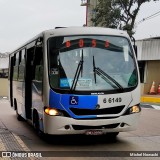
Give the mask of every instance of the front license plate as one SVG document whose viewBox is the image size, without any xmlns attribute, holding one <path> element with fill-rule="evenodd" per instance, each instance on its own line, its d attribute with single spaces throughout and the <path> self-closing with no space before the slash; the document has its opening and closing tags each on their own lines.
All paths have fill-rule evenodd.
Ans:
<svg viewBox="0 0 160 160">
<path fill-rule="evenodd" d="M 100 130 L 89 130 L 88 132 L 87 130 L 85 134 L 88 135 L 102 135 L 104 133 Z"/>
</svg>

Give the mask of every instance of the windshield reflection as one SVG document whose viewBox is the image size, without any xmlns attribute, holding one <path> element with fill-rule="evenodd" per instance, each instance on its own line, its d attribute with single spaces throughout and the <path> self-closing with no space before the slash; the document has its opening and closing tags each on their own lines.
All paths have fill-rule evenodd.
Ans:
<svg viewBox="0 0 160 160">
<path fill-rule="evenodd" d="M 128 88 L 136 86 L 138 81 L 137 76 L 137 71 L 135 63 L 132 52 L 128 43 L 127 39 L 122 37 L 102 36 L 75 36 L 71 37 L 61 37 L 51 38 L 49 41 L 50 68 L 50 83 L 52 88 L 59 89 L 67 90 L 86 91 L 103 91 Z M 99 74 L 96 77 L 95 72 L 95 67 Z M 100 69 L 104 74 L 103 74 L 98 71 Z M 95 61 L 93 64 L 93 56 Z"/>
</svg>

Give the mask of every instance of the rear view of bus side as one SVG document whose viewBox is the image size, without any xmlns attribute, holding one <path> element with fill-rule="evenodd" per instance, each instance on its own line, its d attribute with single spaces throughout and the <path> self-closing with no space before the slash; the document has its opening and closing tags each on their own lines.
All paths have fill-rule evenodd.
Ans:
<svg viewBox="0 0 160 160">
<path fill-rule="evenodd" d="M 115 137 L 120 132 L 134 130 L 138 124 L 140 113 L 140 84 L 137 64 L 133 48 L 129 37 L 126 32 L 118 30 L 104 28 L 80 27 L 71 27 L 67 28 L 61 28 L 45 31 L 38 35 L 10 54 L 10 68 L 9 73 L 10 99 L 11 107 L 15 109 L 18 120 L 25 119 L 35 127 L 36 131 L 51 135 L 74 134 L 78 134 L 95 135 L 108 133 Z"/>
</svg>

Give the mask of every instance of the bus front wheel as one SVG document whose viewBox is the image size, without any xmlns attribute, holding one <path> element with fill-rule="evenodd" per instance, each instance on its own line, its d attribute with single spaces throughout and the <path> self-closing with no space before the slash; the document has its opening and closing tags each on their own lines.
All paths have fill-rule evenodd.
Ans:
<svg viewBox="0 0 160 160">
<path fill-rule="evenodd" d="M 14 108 L 16 112 L 18 122 L 19 121 L 23 121 L 24 120 L 21 115 L 19 115 L 17 107 L 17 102 L 15 98 L 14 100 Z"/>
<path fill-rule="evenodd" d="M 105 134 L 111 139 L 116 139 L 116 138 L 119 133 L 120 132 L 110 132 Z"/>
<path fill-rule="evenodd" d="M 33 115 L 33 125 L 35 130 L 39 137 L 42 137 L 40 138 L 44 137 L 44 133 L 40 130 L 39 117 L 37 112 L 35 111 Z"/>
</svg>

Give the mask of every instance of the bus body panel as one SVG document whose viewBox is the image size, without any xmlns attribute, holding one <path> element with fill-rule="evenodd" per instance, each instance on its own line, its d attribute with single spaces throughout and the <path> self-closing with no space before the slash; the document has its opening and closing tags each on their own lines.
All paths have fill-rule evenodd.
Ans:
<svg viewBox="0 0 160 160">
<path fill-rule="evenodd" d="M 81 127 L 85 126 L 96 126 L 95 128 L 98 126 L 102 126 L 114 124 L 119 124 L 116 128 L 110 128 L 102 129 L 104 133 L 109 132 L 121 132 L 134 130 L 136 129 L 138 125 L 139 119 L 141 113 L 140 113 L 125 115 L 125 113 L 127 109 L 135 105 L 139 104 L 140 98 L 137 98 L 133 101 L 132 97 L 140 97 L 139 94 L 140 94 L 139 87 L 138 87 L 130 93 L 113 94 L 92 96 L 96 99 L 95 103 L 93 103 L 94 101 L 91 102 L 90 96 L 86 97 L 85 98 L 91 103 L 93 107 L 92 109 L 95 109 L 94 107 L 98 102 L 102 102 L 98 104 L 100 104 L 104 105 L 105 104 L 105 108 L 110 108 L 118 106 L 116 105 L 118 104 L 109 103 L 103 103 L 103 99 L 107 97 L 111 97 L 112 100 L 115 96 L 117 99 L 117 95 L 123 99 L 123 104 L 122 102 L 118 105 L 125 105 L 124 109 L 118 114 L 107 114 L 107 113 L 103 115 L 94 115 L 78 116 L 73 114 L 69 109 L 69 98 L 66 100 L 65 98 L 65 108 L 61 103 L 61 99 L 60 97 L 64 95 L 62 95 L 54 93 L 51 89 L 50 94 L 50 106 L 54 108 L 58 108 L 59 109 L 68 111 L 71 117 L 53 116 L 49 116 L 44 113 L 44 117 L 43 121 L 44 125 L 44 133 L 51 134 L 83 134 L 88 130 L 92 130 L 90 129 L 77 130 L 73 129 L 72 125 L 76 125 Z M 84 104 L 88 102 L 83 101 L 82 106 L 79 105 L 77 108 L 81 109 L 80 108 L 84 107 L 87 109 L 87 106 Z M 66 126 L 69 125 L 71 129 L 65 129 L 65 125 Z M 119 125 L 123 123 L 126 124 L 122 127 Z M 68 95 L 65 97 L 69 97 L 73 95 Z M 89 109 L 91 109 L 91 108 L 92 107 L 88 108 Z M 78 96 L 81 97 L 82 95 Z M 81 101 L 80 98 L 79 101 Z M 57 102 L 56 100 L 57 97 Z M 55 101 L 56 103 L 53 102 Z M 92 129 L 95 130 L 97 129 Z"/>
<path fill-rule="evenodd" d="M 65 117 L 58 117 L 44 116 L 44 133 L 49 134 L 84 134 L 89 130 L 100 130 L 104 133 L 111 132 L 121 132 L 134 130 L 137 127 L 139 119 L 140 113 L 136 113 L 138 114 L 127 115 L 125 116 L 121 116 L 117 118 L 107 119 L 98 119 L 92 120 L 94 119 L 88 120 L 79 120 L 71 118 Z M 65 129 L 65 126 L 70 126 L 69 129 Z M 123 123 L 125 124 L 122 128 L 121 125 Z M 111 125 L 113 125 L 114 128 L 113 129 Z M 109 126 L 109 127 L 107 126 L 108 124 Z M 101 126 L 101 128 L 98 127 Z M 106 129 L 104 128 L 105 126 L 106 128 Z M 89 129 L 92 128 L 94 129 Z M 75 126 L 75 130 L 74 128 Z M 115 127 L 116 126 L 118 127 Z M 97 128 L 99 129 L 96 129 Z"/>
<path fill-rule="evenodd" d="M 51 90 L 50 93 L 50 107 L 62 110 L 64 110 L 73 118 L 87 118 L 104 117 L 119 116 L 124 112 L 131 102 L 132 101 L 132 97 L 130 92 L 128 93 L 115 94 L 101 95 L 83 95 L 65 94 L 58 94 Z M 108 109 L 114 107 L 118 107 L 121 106 L 125 106 L 118 112 L 120 113 L 114 114 L 114 113 L 109 115 L 106 111 L 106 114 L 97 115 L 93 115 L 87 116 L 89 115 L 84 116 L 84 115 L 79 116 L 74 114 L 70 109 L 79 109 L 79 111 L 82 109 L 87 109 L 91 110 L 102 109 L 102 110 L 108 108 Z M 73 100 L 73 105 L 72 103 Z M 97 107 L 98 104 L 98 109 Z"/>
</svg>

